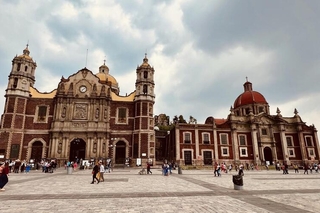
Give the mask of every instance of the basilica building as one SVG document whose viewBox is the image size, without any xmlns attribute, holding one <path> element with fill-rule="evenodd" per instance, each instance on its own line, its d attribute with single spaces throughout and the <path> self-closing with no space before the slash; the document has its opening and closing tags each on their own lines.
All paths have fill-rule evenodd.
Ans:
<svg viewBox="0 0 320 213">
<path fill-rule="evenodd" d="M 317 135 L 317 131 L 314 125 L 308 126 L 299 115 L 297 110 L 293 108 L 293 117 L 283 117 L 279 108 L 274 115 L 271 116 L 268 103 L 262 94 L 253 90 L 252 83 L 247 80 L 244 84 L 244 90 L 235 100 L 230 109 L 230 113 L 227 118 L 223 119 L 208 117 L 204 124 L 198 124 L 194 119 L 190 119 L 189 123 L 181 122 L 175 122 L 173 129 L 167 134 L 165 153 L 167 159 L 175 161 L 181 165 L 211 165 L 213 162 L 237 164 L 242 163 L 251 163 L 260 165 L 271 164 L 275 162 L 303 165 L 303 163 L 318 163 L 320 154 L 319 143 Z"/>
<path fill-rule="evenodd" d="M 120 95 L 118 82 L 109 72 L 109 68 L 105 64 L 101 65 L 97 71 L 93 71 L 86 68 L 81 69 L 66 78 L 62 77 L 56 88 L 52 92 L 46 93 L 40 92 L 34 87 L 37 65 L 30 55 L 28 46 L 23 50 L 23 54 L 13 58 L 11 72 L 9 73 L 8 84 L 5 95 L 5 102 L 4 111 L 1 117 L 0 140 L 0 160 L 31 159 L 38 161 L 42 159 L 54 158 L 61 162 L 77 159 L 103 159 L 110 158 L 117 164 L 123 164 L 126 159 L 130 159 L 131 164 L 135 164 L 136 159 L 145 162 L 155 159 L 155 141 L 153 115 L 153 108 L 155 101 L 154 86 L 154 68 L 149 65 L 147 55 L 143 59 L 142 64 L 136 68 L 136 76 L 135 91 L 125 96 Z"/>
</svg>

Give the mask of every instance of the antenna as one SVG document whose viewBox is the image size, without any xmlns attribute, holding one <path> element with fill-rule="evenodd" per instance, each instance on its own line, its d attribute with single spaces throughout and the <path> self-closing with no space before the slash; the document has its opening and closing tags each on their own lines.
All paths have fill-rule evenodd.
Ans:
<svg viewBox="0 0 320 213">
<path fill-rule="evenodd" d="M 87 65 L 88 50 L 87 48 L 86 54 L 86 58 L 85 69 Z"/>
</svg>

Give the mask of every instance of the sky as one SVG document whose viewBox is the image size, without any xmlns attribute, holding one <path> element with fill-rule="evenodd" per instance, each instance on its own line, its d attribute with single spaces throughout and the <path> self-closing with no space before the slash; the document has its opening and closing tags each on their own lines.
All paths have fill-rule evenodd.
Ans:
<svg viewBox="0 0 320 213">
<path fill-rule="evenodd" d="M 2 78 L 0 78 L 0 112 L 3 112 L 5 90 L 7 86 L 12 60 L 17 55 L 21 55 L 24 48 L 29 44 L 30 55 L 37 63 L 35 88 L 42 92 L 50 92 L 56 88 L 62 76 L 66 78 L 85 67 L 96 74 L 105 59 L 111 73 L 118 81 L 121 95 L 129 94 L 135 90 L 136 68 L 141 64 L 146 52 L 150 64 L 155 70 L 155 98 L 154 115 L 165 113 L 172 119 L 176 115 L 183 115 L 187 121 L 191 115 L 200 123 L 204 123 L 207 117 L 227 118 L 234 101 L 244 90 L 243 86 L 247 77 L 253 86 L 253 90 L 260 92 L 270 105 L 270 114 L 275 115 L 278 106 L 283 117 L 293 117 L 295 107 L 303 120 L 308 126 L 313 124 L 320 129 L 320 86 L 318 82 L 320 78 L 320 1 L 271 0 L 267 1 L 245 0 L 129 0 L 46 0 L 0 0 L 0 63 Z"/>
</svg>

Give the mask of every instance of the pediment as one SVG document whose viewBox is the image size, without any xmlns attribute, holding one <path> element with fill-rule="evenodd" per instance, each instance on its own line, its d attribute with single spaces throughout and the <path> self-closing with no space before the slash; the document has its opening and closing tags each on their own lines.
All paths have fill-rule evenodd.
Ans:
<svg viewBox="0 0 320 213">
<path fill-rule="evenodd" d="M 272 117 L 264 115 L 259 116 L 255 117 L 255 122 L 259 123 L 261 125 L 267 125 L 274 124 L 275 122 L 275 121 Z"/>
<path fill-rule="evenodd" d="M 72 75 L 71 75 L 66 79 L 61 80 L 59 84 L 59 93 L 62 94 L 70 94 L 76 97 L 82 98 L 81 97 L 85 98 L 93 96 L 100 96 L 100 94 L 102 90 L 102 88 L 106 86 L 106 84 L 102 83 L 98 77 L 92 73 L 93 72 L 85 68 L 80 70 Z"/>
</svg>

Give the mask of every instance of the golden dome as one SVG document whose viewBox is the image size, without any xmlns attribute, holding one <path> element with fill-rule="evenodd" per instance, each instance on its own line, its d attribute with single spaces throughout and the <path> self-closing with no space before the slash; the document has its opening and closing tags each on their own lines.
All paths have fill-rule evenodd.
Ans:
<svg viewBox="0 0 320 213">
<path fill-rule="evenodd" d="M 104 73 L 97 73 L 96 76 L 101 80 L 99 81 L 104 81 L 111 82 L 112 85 L 118 87 L 118 84 L 116 80 L 112 75 Z"/>
<path fill-rule="evenodd" d="M 151 67 L 148 62 L 147 54 L 145 54 L 145 59 L 144 57 L 143 62 L 140 66 L 141 67 Z"/>
<path fill-rule="evenodd" d="M 32 59 L 33 58 L 29 56 L 30 52 L 28 49 L 28 44 L 27 47 L 23 50 L 23 54 L 19 56 L 16 57 L 18 58 L 22 58 L 27 59 L 33 61 Z"/>
</svg>

